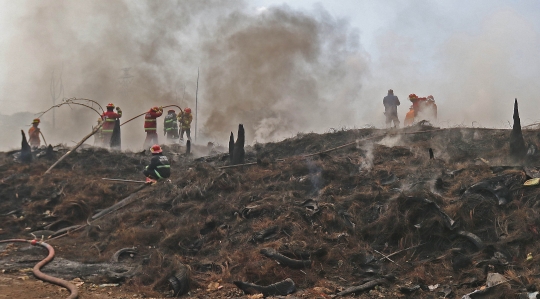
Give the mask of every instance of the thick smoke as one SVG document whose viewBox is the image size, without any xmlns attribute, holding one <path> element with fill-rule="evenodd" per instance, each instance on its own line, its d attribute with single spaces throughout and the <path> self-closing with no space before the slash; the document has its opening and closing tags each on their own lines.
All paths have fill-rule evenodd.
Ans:
<svg viewBox="0 0 540 299">
<path fill-rule="evenodd" d="M 2 114 L 43 111 L 52 105 L 49 87 L 52 73 L 62 74 L 64 97 L 89 98 L 104 103 L 112 102 L 124 109 L 124 121 L 157 105 L 176 104 L 194 109 L 197 69 L 200 73 L 198 101 L 198 142 L 212 141 L 225 145 L 229 133 L 242 123 L 246 126 L 246 144 L 294 136 L 299 131 L 325 132 L 330 128 L 363 126 L 367 124 L 384 127 L 382 99 L 389 88 L 393 88 L 402 103 L 398 110 L 401 121 L 410 106 L 406 96 L 412 92 L 421 96 L 434 95 L 439 109 L 439 126 L 468 125 L 510 128 L 513 99 L 517 97 L 522 107 L 521 117 L 524 125 L 537 121 L 535 98 L 540 92 L 537 80 L 540 75 L 539 36 L 536 23 L 531 23 L 531 16 L 508 4 L 474 4 L 469 12 L 459 4 L 421 0 L 409 2 L 392 1 L 369 11 L 380 17 L 380 29 L 372 32 L 373 44 L 369 55 L 361 48 L 359 32 L 346 21 L 334 18 L 320 7 L 306 13 L 283 5 L 257 11 L 249 7 L 250 1 L 187 0 L 169 1 L 96 0 L 92 1 L 20 1 L 2 1 L 2 7 L 13 12 L 10 23 L 0 19 L 0 24 L 9 26 L 6 35 L 0 36 L 0 64 L 0 101 L 4 107 Z M 96 124 L 97 114 L 85 108 L 63 107 L 57 110 L 56 130 L 52 130 L 50 113 L 43 118 L 42 129 L 49 143 L 78 141 Z M 144 138 L 143 121 L 138 119 L 122 127 L 123 148 L 140 149 Z M 16 147 L 20 129 L 27 129 L 31 116 L 14 125 L 11 117 L 0 142 L 2 148 Z M 0 125 L 9 118 L 0 116 Z M 157 119 L 161 130 L 163 119 Z"/>
<path fill-rule="evenodd" d="M 438 125 L 443 126 L 466 125 L 506 128 L 511 128 L 513 100 L 517 97 L 524 108 L 522 116 L 524 125 L 540 121 L 536 113 L 536 98 L 540 91 L 540 85 L 535 83 L 540 75 L 540 57 L 537 50 L 540 45 L 540 36 L 534 25 L 524 15 L 509 7 L 490 7 L 487 11 L 485 5 L 471 12 L 482 12 L 479 16 L 468 16 L 459 4 L 443 4 L 431 1 L 401 2 L 404 7 L 395 13 L 398 17 L 394 20 L 389 17 L 389 25 L 380 30 L 375 38 L 377 55 L 370 65 L 370 76 L 363 81 L 362 102 L 366 109 L 361 112 L 360 118 L 379 127 L 384 126 L 382 99 L 387 89 L 391 87 L 402 102 L 397 112 L 402 121 L 411 104 L 406 97 L 412 93 L 422 96 L 433 95 L 438 105 Z M 372 111 L 379 111 L 375 118 Z"/>
<path fill-rule="evenodd" d="M 224 127 L 231 128 L 231 124 L 243 122 L 246 126 L 247 134 L 258 141 L 262 141 L 289 136 L 306 129 L 319 130 L 354 124 L 354 103 L 358 98 L 360 87 L 359 81 L 366 69 L 364 57 L 358 44 L 358 36 L 348 28 L 348 23 L 335 21 L 323 11 L 314 16 L 298 12 L 282 7 L 267 10 L 258 15 L 235 13 L 223 21 L 225 25 L 217 33 L 218 38 L 207 42 L 204 47 L 207 55 L 205 82 L 208 86 L 204 95 L 213 106 L 204 128 L 207 134 L 221 133 Z"/>
<path fill-rule="evenodd" d="M 171 104 L 191 107 L 194 112 L 197 69 L 200 68 L 198 111 L 199 138 L 225 143 L 229 132 L 240 123 L 246 124 L 246 142 L 274 140 L 305 130 L 321 130 L 333 127 L 354 125 L 353 105 L 359 94 L 361 78 L 367 67 L 357 34 L 346 22 L 333 19 L 322 8 L 311 14 L 298 12 L 286 7 L 272 8 L 259 13 L 246 10 L 247 3 L 242 1 L 112 1 L 98 0 L 94 1 L 51 1 L 27 2 L 21 17 L 14 25 L 18 34 L 10 39 L 7 54 L 9 76 L 2 87 L 11 86 L 9 93 L 4 91 L 0 95 L 4 101 L 20 103 L 15 111 L 26 110 L 34 113 L 45 110 L 52 105 L 49 87 L 52 73 L 61 74 L 65 97 L 89 98 L 104 104 L 112 102 L 124 110 L 123 121 L 155 106 Z M 89 109 L 63 106 L 56 111 L 56 130 L 51 129 L 52 112 L 44 116 L 42 127 L 50 142 L 76 142 L 95 125 L 98 115 Z M 122 127 L 124 148 L 141 149 L 144 134 L 141 118 Z M 158 132 L 162 136 L 162 119 L 158 119 Z"/>
</svg>

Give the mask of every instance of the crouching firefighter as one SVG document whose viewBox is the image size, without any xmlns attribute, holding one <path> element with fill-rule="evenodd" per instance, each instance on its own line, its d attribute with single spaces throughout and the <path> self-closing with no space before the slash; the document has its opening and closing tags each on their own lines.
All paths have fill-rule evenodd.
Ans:
<svg viewBox="0 0 540 299">
<path fill-rule="evenodd" d="M 146 183 L 151 184 L 155 183 L 161 179 L 165 179 L 170 177 L 170 165 L 169 161 L 167 157 L 163 155 L 162 150 L 160 146 L 156 144 L 152 146 L 150 150 L 152 154 L 152 158 L 150 164 L 144 169 L 143 173 L 146 177 Z"/>
</svg>

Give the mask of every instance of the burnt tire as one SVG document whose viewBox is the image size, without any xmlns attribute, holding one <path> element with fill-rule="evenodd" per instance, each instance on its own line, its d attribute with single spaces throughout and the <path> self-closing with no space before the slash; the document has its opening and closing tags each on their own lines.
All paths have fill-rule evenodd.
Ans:
<svg viewBox="0 0 540 299">
<path fill-rule="evenodd" d="M 189 291 L 190 273 L 190 268 L 185 265 L 181 264 L 175 275 L 170 277 L 168 280 L 174 292 L 174 297 L 177 297 L 185 294 Z"/>
</svg>

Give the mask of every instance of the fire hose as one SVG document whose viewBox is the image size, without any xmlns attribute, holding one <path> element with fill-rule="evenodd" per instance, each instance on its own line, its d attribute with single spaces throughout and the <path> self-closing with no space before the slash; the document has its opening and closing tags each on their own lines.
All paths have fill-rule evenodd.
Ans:
<svg viewBox="0 0 540 299">
<path fill-rule="evenodd" d="M 7 240 L 0 240 L 0 243 L 12 243 L 16 242 L 29 243 L 33 245 L 39 245 L 47 249 L 49 253 L 47 257 L 38 263 L 33 267 L 33 273 L 38 279 L 58 285 L 66 288 L 71 292 L 70 296 L 66 299 L 76 299 L 78 296 L 78 292 L 77 287 L 73 284 L 67 281 L 54 277 L 45 274 L 40 271 L 41 268 L 48 263 L 54 258 L 55 253 L 54 248 L 50 245 L 44 242 L 40 242 L 36 240 L 14 239 L 9 239 Z"/>
<path fill-rule="evenodd" d="M 143 112 L 145 113 L 142 113 L 122 123 L 121 126 L 137 118 L 146 114 L 148 112 Z M 172 107 L 176 107 L 180 109 L 181 110 L 183 109 L 180 106 L 176 105 L 165 105 L 167 106 L 162 106 L 162 108 Z"/>
</svg>

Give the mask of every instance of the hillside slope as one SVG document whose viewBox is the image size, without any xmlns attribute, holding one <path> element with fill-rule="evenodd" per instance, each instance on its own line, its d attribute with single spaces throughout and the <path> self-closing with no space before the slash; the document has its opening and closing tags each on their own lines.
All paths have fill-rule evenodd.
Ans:
<svg viewBox="0 0 540 299">
<path fill-rule="evenodd" d="M 537 156 L 535 152 L 526 159 L 527 167 L 516 166 L 507 160 L 510 131 L 475 128 L 440 129 L 427 126 L 418 126 L 397 131 L 366 129 L 340 131 L 324 134 L 303 134 L 280 142 L 254 145 L 246 148 L 246 162 L 259 161 L 257 165 L 220 169 L 228 164 L 228 153 L 208 155 L 205 147 L 195 147 L 201 158 L 186 155 L 180 146 L 165 147 L 163 152 L 173 160 L 171 181 L 143 188 L 136 184 L 102 181 L 102 177 L 143 180 L 141 172 L 150 159 L 149 154 L 109 151 L 97 148 L 85 148 L 72 154 L 48 175 L 42 175 L 54 161 L 37 158 L 32 164 L 17 164 L 9 154 L 0 159 L 0 238 L 5 239 L 18 237 L 31 238 L 30 231 L 46 236 L 67 227 L 83 225 L 80 230 L 46 241 L 56 248 L 58 258 L 96 265 L 121 264 L 130 275 L 58 271 L 58 276 L 97 283 L 118 282 L 148 296 L 171 294 L 169 278 L 186 264 L 191 270 L 191 298 L 240 298 L 242 294 L 232 281 L 242 281 L 265 286 L 291 277 L 298 291 L 290 297 L 328 298 L 352 286 L 366 285 L 348 296 L 359 298 L 407 298 L 460 297 L 484 286 L 489 273 L 500 273 L 509 281 L 486 291 L 484 298 L 502 298 L 535 291 L 540 282 L 538 275 L 540 217 L 537 202 L 540 188 L 521 186 L 528 176 L 536 176 Z M 0 245 L 0 265 L 26 255 L 22 247 Z M 91 216 L 131 195 L 129 205 L 94 221 Z M 540 131 L 524 130 L 524 137 L 529 144 L 539 144 Z M 121 255 L 117 264 L 109 261 L 116 251 L 130 247 L 136 252 Z M 308 157 L 304 155 L 328 150 L 346 144 L 350 146 Z M 3 266 L 13 272 L 24 266 Z M 428 158 L 431 147 L 435 159 Z M 223 285 L 218 291 L 212 283 Z M 59 149 L 56 159 L 66 150 Z"/>
</svg>

